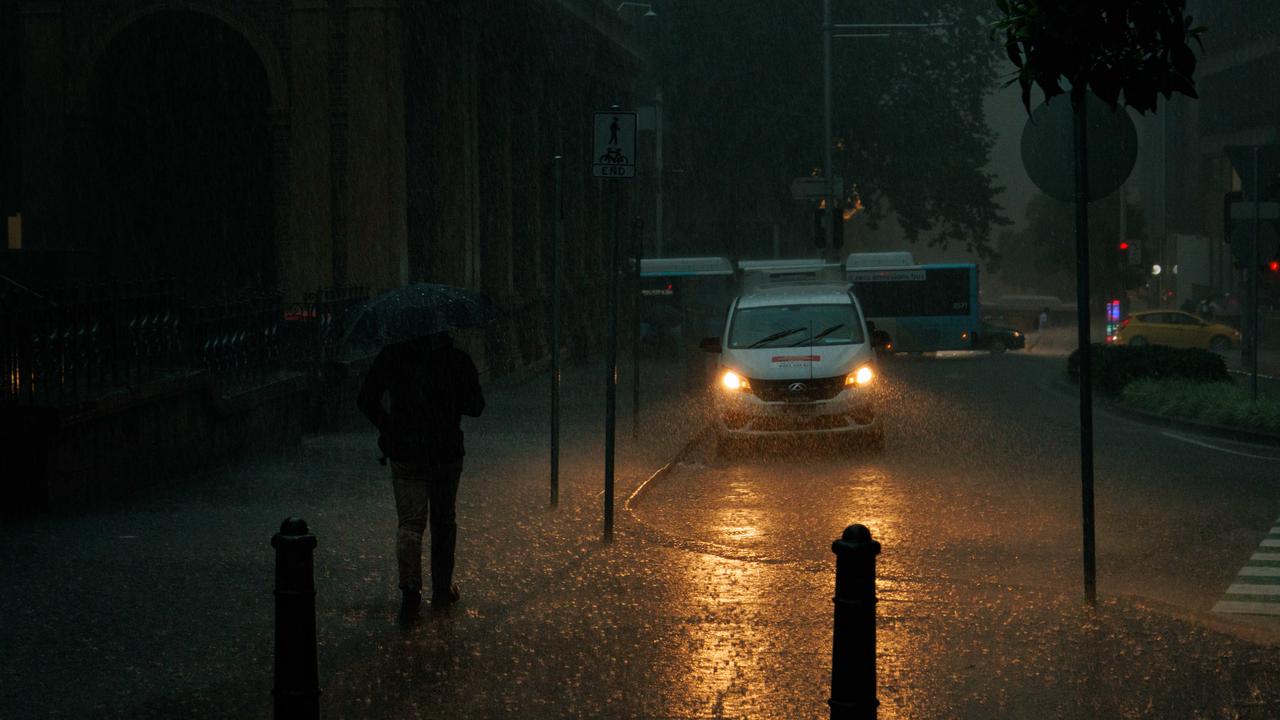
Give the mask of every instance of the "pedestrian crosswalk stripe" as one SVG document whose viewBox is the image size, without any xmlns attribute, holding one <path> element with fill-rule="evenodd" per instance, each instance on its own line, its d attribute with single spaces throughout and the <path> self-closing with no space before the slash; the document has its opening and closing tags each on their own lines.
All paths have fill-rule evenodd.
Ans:
<svg viewBox="0 0 1280 720">
<path fill-rule="evenodd" d="M 1227 590 L 1227 594 L 1244 594 L 1273 595 L 1280 596 L 1280 584 L 1273 585 L 1253 584 L 1233 583 Z"/>
<path fill-rule="evenodd" d="M 1280 553 L 1270 548 L 1280 548 L 1280 518 L 1261 541 L 1259 551 L 1253 553 L 1248 561 L 1239 571 L 1236 578 L 1213 608 L 1213 612 L 1239 614 L 1280 615 Z"/>
<path fill-rule="evenodd" d="M 1238 575 L 1245 576 L 1273 577 L 1280 578 L 1280 567 L 1244 566 Z"/>
<path fill-rule="evenodd" d="M 1214 612 L 1244 614 L 1280 615 L 1280 603 L 1266 602 L 1253 602 L 1231 601 L 1224 600 L 1219 602 L 1214 608 Z"/>
</svg>

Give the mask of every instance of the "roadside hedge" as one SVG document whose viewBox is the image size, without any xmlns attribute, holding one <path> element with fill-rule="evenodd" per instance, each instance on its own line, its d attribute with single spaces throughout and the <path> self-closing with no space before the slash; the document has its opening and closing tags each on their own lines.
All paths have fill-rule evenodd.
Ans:
<svg viewBox="0 0 1280 720">
<path fill-rule="evenodd" d="M 1256 402 L 1252 401 L 1249 391 L 1233 384 L 1226 386 L 1219 383 L 1200 383 L 1177 379 L 1142 379 L 1131 383 L 1123 389 L 1121 400 L 1123 404 L 1160 415 L 1185 418 L 1213 424 L 1244 428 L 1251 430 L 1280 434 L 1280 402 L 1261 396 Z"/>
<path fill-rule="evenodd" d="M 1159 345 L 1132 346 L 1095 344 L 1091 346 L 1093 383 L 1103 394 L 1118 396 L 1128 384 L 1136 380 L 1149 379 L 1177 378 L 1200 383 L 1228 382 L 1230 378 L 1223 357 L 1207 350 L 1194 348 L 1176 348 Z M 1071 382 L 1079 382 L 1079 350 L 1068 356 L 1067 373 Z"/>
</svg>

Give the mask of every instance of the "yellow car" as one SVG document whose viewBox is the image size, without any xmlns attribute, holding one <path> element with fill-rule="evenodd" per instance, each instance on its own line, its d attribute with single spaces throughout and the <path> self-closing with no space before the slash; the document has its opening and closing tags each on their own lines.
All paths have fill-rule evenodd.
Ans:
<svg viewBox="0 0 1280 720">
<path fill-rule="evenodd" d="M 1158 344 L 1176 347 L 1204 348 L 1220 352 L 1239 346 L 1241 334 L 1236 329 L 1226 325 L 1206 322 L 1189 313 L 1170 310 L 1156 310 L 1136 313 L 1123 319 L 1116 333 L 1115 344 L 1139 346 L 1150 344 Z"/>
</svg>

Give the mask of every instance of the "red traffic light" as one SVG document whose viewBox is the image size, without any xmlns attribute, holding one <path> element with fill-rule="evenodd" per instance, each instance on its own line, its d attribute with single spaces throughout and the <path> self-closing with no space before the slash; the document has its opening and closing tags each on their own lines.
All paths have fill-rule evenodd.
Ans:
<svg viewBox="0 0 1280 720">
<path fill-rule="evenodd" d="M 1130 248 L 1130 244 L 1126 241 L 1122 241 L 1119 245 L 1119 249 L 1122 250 L 1127 250 Z"/>
<path fill-rule="evenodd" d="M 1280 260 L 1271 260 L 1268 264 L 1269 271 L 1274 272 L 1280 272 Z"/>
</svg>

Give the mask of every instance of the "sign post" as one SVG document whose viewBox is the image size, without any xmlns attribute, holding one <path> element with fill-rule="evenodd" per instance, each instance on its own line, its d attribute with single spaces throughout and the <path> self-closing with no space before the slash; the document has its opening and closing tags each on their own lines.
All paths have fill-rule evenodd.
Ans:
<svg viewBox="0 0 1280 720">
<path fill-rule="evenodd" d="M 1232 205 L 1228 211 L 1232 219 L 1242 216 L 1251 220 L 1247 244 L 1241 243 L 1238 234 L 1232 238 L 1234 252 L 1239 261 L 1240 248 L 1248 246 L 1248 253 L 1243 262 L 1248 285 L 1247 310 L 1243 325 L 1245 336 L 1242 346 L 1242 360 L 1247 360 L 1251 378 L 1251 398 L 1256 403 L 1258 390 L 1258 346 L 1260 326 L 1259 317 L 1260 245 L 1265 242 L 1274 242 L 1275 230 L 1270 224 L 1264 227 L 1261 221 L 1277 214 L 1275 203 L 1262 201 L 1263 195 L 1273 196 L 1277 176 L 1280 172 L 1280 144 L 1246 146 L 1227 146 L 1226 151 L 1234 169 L 1240 175 L 1244 199 L 1248 201 L 1242 212 L 1237 212 L 1237 205 Z"/>
<path fill-rule="evenodd" d="M 550 470 L 550 506 L 554 508 L 558 506 L 560 418 L 560 386 L 561 382 L 560 357 L 561 314 L 560 310 L 561 294 L 561 257 L 563 238 L 562 169 L 563 156 L 557 154 L 554 158 L 555 188 L 553 255 L 552 288 L 551 390 L 551 447 Z"/>
<path fill-rule="evenodd" d="M 614 484 L 618 366 L 617 362 L 620 246 L 618 232 L 621 186 L 613 182 L 610 222 L 609 315 L 607 349 L 607 357 L 603 541 L 608 544 L 613 539 Z M 594 113 L 592 171 L 594 177 L 616 180 L 635 178 L 636 141 L 638 122 L 637 113 L 615 109 Z"/>
<path fill-rule="evenodd" d="M 639 439 L 640 399 L 640 383 L 641 379 L 639 334 L 641 306 L 641 262 L 643 251 L 643 219 L 637 216 L 633 222 L 634 238 L 634 265 L 630 284 L 631 292 L 632 322 L 631 333 L 632 361 L 632 440 Z"/>
</svg>

